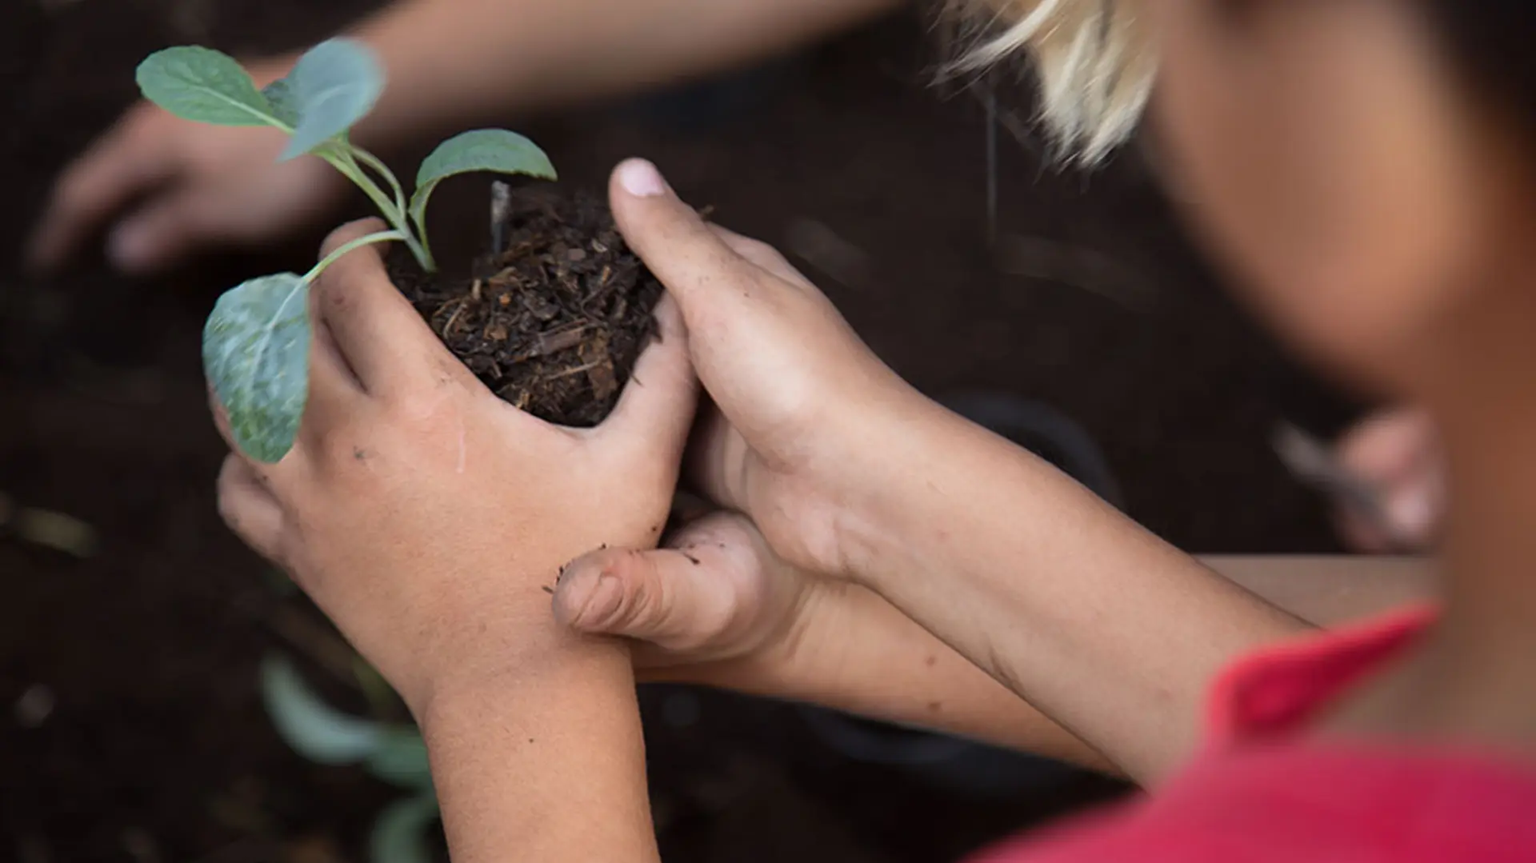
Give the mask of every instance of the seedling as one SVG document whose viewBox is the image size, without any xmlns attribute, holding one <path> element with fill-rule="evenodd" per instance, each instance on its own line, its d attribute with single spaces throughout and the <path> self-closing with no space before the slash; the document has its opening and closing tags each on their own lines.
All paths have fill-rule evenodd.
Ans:
<svg viewBox="0 0 1536 863">
<path fill-rule="evenodd" d="M 428 863 L 432 858 L 428 832 L 438 816 L 438 802 L 432 785 L 426 746 L 417 727 L 377 719 L 354 716 L 333 709 L 308 686 L 293 664 L 276 654 L 264 660 L 261 670 L 261 689 L 264 702 L 280 737 L 295 751 L 317 765 L 358 765 L 376 778 L 408 793 L 380 812 L 370 834 L 370 857 L 373 863 Z M 359 669 L 359 682 L 365 689 L 386 685 L 369 670 Z"/>
<path fill-rule="evenodd" d="M 235 442 L 246 456 L 268 463 L 279 461 L 291 448 L 307 401 L 311 326 L 308 313 L 308 287 L 334 260 L 363 245 L 394 240 L 404 244 L 427 273 L 437 270 L 426 232 L 426 208 L 433 191 L 445 177 L 483 170 L 555 180 L 556 173 L 547 156 L 527 138 L 502 129 L 467 131 L 440 144 L 420 165 L 411 197 L 383 161 L 349 141 L 348 131 L 371 110 L 384 88 L 386 78 L 375 56 L 358 41 L 339 38 L 323 42 L 304 54 L 287 77 L 260 89 L 233 59 L 218 51 L 198 46 L 173 47 L 152 54 L 138 66 L 137 81 L 144 97 L 182 119 L 224 126 L 268 126 L 291 135 L 280 161 L 311 154 L 325 160 L 367 194 L 391 228 L 344 243 L 305 274 L 281 273 L 253 278 L 222 295 L 205 325 L 203 347 L 205 371 L 228 418 Z"/>
</svg>

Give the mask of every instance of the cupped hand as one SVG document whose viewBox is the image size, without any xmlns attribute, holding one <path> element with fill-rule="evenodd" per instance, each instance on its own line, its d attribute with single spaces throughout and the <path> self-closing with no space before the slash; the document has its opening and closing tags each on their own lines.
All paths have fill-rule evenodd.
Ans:
<svg viewBox="0 0 1536 863">
<path fill-rule="evenodd" d="M 723 507 L 748 514 L 778 555 L 799 568 L 832 575 L 850 575 L 850 537 L 873 478 L 900 467 L 889 463 L 881 444 L 903 425 L 931 412 L 932 406 L 905 384 L 864 345 L 824 295 L 770 246 L 710 225 L 675 195 L 651 163 L 632 159 L 615 170 L 610 191 L 613 212 L 625 239 L 677 301 L 688 329 L 691 360 L 716 409 L 705 417 L 689 454 L 688 473 L 710 499 Z"/>
<path fill-rule="evenodd" d="M 61 174 L 31 242 L 30 255 L 35 267 L 46 270 L 61 265 L 100 229 L 108 228 L 107 255 L 116 268 L 136 273 L 159 269 L 204 246 L 255 246 L 302 229 L 344 198 L 346 182 L 319 158 L 307 156 L 279 164 L 277 160 L 287 138 L 280 130 L 256 127 L 220 127 L 182 120 L 145 101 L 128 110 L 119 122 Z M 282 60 L 251 69 L 258 84 L 280 77 L 292 63 Z"/>
<path fill-rule="evenodd" d="M 563 564 L 603 544 L 636 548 L 653 546 L 666 519 L 697 393 L 681 319 L 671 302 L 658 307 L 661 340 L 647 349 L 612 416 L 596 429 L 580 430 L 549 425 L 499 400 L 450 354 L 389 280 L 374 246 L 347 253 L 327 270 L 312 290 L 314 331 L 309 401 L 294 448 L 276 465 L 255 464 L 236 453 L 227 458 L 219 483 L 220 506 L 227 523 L 256 550 L 285 568 L 418 713 L 444 687 L 474 687 L 576 641 L 550 619 L 548 592 Z M 377 222 L 351 225 L 328 239 L 327 251 L 380 226 Z"/>
</svg>

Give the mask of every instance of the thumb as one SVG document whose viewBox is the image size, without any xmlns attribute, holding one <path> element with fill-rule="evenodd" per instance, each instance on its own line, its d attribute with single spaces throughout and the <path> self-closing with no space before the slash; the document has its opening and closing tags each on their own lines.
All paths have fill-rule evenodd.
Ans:
<svg viewBox="0 0 1536 863">
<path fill-rule="evenodd" d="M 628 244 L 677 301 L 690 331 L 715 330 L 704 326 L 704 315 L 724 303 L 737 303 L 753 292 L 761 273 L 757 266 L 742 256 L 704 221 L 695 210 L 678 198 L 653 164 L 642 159 L 630 159 L 617 166 L 610 181 L 610 203 L 618 227 Z M 728 307 L 723 315 L 710 315 L 717 322 L 730 319 Z"/>
<path fill-rule="evenodd" d="M 697 379 L 688 353 L 687 332 L 675 301 L 670 297 L 663 297 L 655 310 L 658 326 L 657 340 L 645 349 L 634 367 L 630 380 L 610 417 L 602 425 L 599 434 L 611 434 L 620 446 L 641 448 L 643 452 L 636 454 L 646 462 L 675 470 L 681 461 L 693 422 L 698 393 Z M 667 484 L 675 482 L 675 474 Z"/>
<path fill-rule="evenodd" d="M 634 638 L 690 660 L 725 658 L 748 650 L 766 613 L 764 559 L 768 552 L 736 515 L 717 514 L 690 525 L 670 540 L 672 547 L 648 551 L 604 549 L 577 559 L 564 569 L 555 592 L 554 611 L 558 622 L 579 632 Z"/>
</svg>

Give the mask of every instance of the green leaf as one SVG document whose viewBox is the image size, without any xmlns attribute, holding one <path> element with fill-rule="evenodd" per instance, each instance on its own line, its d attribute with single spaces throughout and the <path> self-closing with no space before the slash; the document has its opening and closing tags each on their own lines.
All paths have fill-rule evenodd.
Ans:
<svg viewBox="0 0 1536 863">
<path fill-rule="evenodd" d="M 287 79 L 280 79 L 271 83 L 261 90 L 261 94 L 268 102 L 272 115 L 291 130 L 298 125 L 300 118 L 300 113 L 295 103 L 290 84 Z"/>
<path fill-rule="evenodd" d="M 273 114 L 267 100 L 257 89 L 247 73 L 230 57 L 218 51 L 198 46 L 178 46 L 154 52 L 137 67 L 136 80 L 144 97 L 173 114 L 184 119 L 217 125 L 238 126 L 282 125 Z"/>
<path fill-rule="evenodd" d="M 370 111 L 382 92 L 385 81 L 383 69 L 369 48 L 358 41 L 344 38 L 333 38 L 317 45 L 302 56 L 286 79 L 280 92 L 284 100 L 284 110 L 296 113 L 298 119 L 291 139 L 279 160 L 287 160 L 309 152 L 329 139 L 343 134 Z"/>
<path fill-rule="evenodd" d="M 502 129 L 483 129 L 463 133 L 442 143 L 421 163 L 416 180 L 416 190 L 410 203 L 411 218 L 424 231 L 425 210 L 430 196 L 439 182 L 447 177 L 468 172 L 487 171 L 509 174 L 521 174 L 551 180 L 557 179 L 557 174 L 547 155 L 526 137 Z"/>
<path fill-rule="evenodd" d="M 303 278 L 291 272 L 255 278 L 220 296 L 204 328 L 203 353 L 205 373 L 225 411 L 236 444 L 245 455 L 268 464 L 278 462 L 292 447 L 307 401 L 311 331 L 308 313 L 308 287 Z"/>
<path fill-rule="evenodd" d="M 393 803 L 383 811 L 375 822 L 370 835 L 370 863 L 431 863 L 434 859 L 426 832 L 439 813 L 438 802 L 432 793 Z"/>
<path fill-rule="evenodd" d="M 288 660 L 273 656 L 264 660 L 261 670 L 261 687 L 264 702 L 279 734 L 290 747 L 315 763 L 331 765 L 354 764 L 369 758 L 378 752 L 385 738 L 384 729 L 378 724 L 344 714 L 330 707 L 311 690 Z"/>
<path fill-rule="evenodd" d="M 428 754 L 426 746 L 419 730 L 413 727 L 397 727 L 386 729 L 378 749 L 367 759 L 367 769 L 375 778 L 407 789 L 430 789 L 432 785 Z"/>
</svg>

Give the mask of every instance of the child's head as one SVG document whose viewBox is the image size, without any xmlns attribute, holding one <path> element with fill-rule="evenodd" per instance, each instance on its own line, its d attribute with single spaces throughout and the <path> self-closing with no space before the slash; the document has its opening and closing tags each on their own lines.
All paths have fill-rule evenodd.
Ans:
<svg viewBox="0 0 1536 863">
<path fill-rule="evenodd" d="M 1128 133 L 1149 89 L 1152 132 L 1197 229 L 1281 333 L 1314 356 L 1372 381 L 1419 391 L 1429 385 L 1460 339 L 1512 315 L 1536 314 L 1536 285 L 1517 284 L 1536 275 L 1536 227 L 1527 200 L 1535 200 L 1536 104 L 1536 5 L 1527 0 L 976 0 L 1013 25 L 975 56 L 985 62 L 1016 48 L 1027 49 L 1040 70 L 1045 120 L 1062 142 L 1092 157 Z M 1536 334 L 1536 318 L 1504 328 L 1528 340 Z"/>
</svg>

